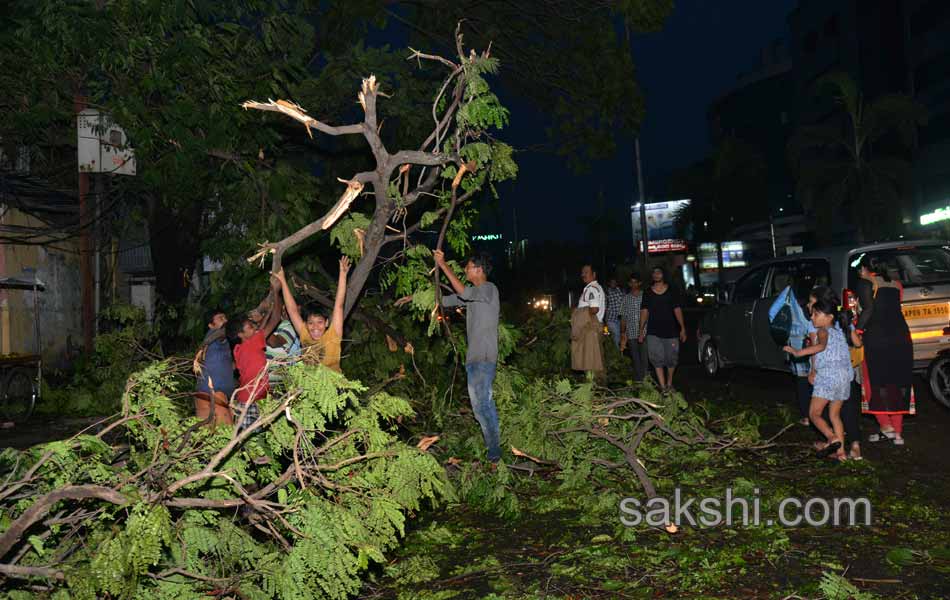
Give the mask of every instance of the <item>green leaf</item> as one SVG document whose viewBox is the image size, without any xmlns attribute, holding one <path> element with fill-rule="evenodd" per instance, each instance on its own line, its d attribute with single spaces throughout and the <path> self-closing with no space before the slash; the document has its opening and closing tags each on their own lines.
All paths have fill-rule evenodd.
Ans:
<svg viewBox="0 0 950 600">
<path fill-rule="evenodd" d="M 914 551 L 907 548 L 894 548 L 886 553 L 885 560 L 892 565 L 899 567 L 909 566 L 915 564 L 916 560 Z"/>
<path fill-rule="evenodd" d="M 36 535 L 32 535 L 28 537 L 28 541 L 33 548 L 39 556 L 44 556 L 45 553 L 44 548 L 44 540 Z"/>
</svg>

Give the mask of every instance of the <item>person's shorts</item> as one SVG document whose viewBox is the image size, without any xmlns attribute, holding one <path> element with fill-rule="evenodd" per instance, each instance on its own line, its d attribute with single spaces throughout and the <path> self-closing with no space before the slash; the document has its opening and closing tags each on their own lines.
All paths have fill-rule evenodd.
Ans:
<svg viewBox="0 0 950 600">
<path fill-rule="evenodd" d="M 679 350 L 680 343 L 678 338 L 661 338 L 651 335 L 647 335 L 647 345 L 649 361 L 656 368 L 672 368 L 678 366 Z"/>
</svg>

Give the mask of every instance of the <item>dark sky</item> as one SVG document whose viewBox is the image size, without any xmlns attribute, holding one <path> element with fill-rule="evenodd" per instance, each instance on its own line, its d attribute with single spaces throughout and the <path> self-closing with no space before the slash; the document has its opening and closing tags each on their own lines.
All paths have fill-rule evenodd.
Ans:
<svg viewBox="0 0 950 600">
<path fill-rule="evenodd" d="M 662 33 L 637 35 L 633 44 L 637 78 L 646 95 L 647 108 L 640 141 L 647 197 L 663 193 L 668 172 L 702 158 L 710 150 L 705 116 L 708 105 L 732 86 L 740 74 L 753 70 L 760 62 L 760 50 L 778 37 L 786 37 L 786 18 L 797 0 L 676 0 L 676 6 Z M 524 154 L 518 156 L 520 171 L 517 181 L 502 189 L 502 198 L 495 218 L 502 217 L 502 222 L 494 225 L 492 215 L 484 215 L 483 229 L 502 227 L 510 240 L 512 209 L 516 207 L 520 237 L 531 240 L 554 239 L 582 240 L 585 231 L 577 225 L 578 218 L 596 211 L 598 194 L 603 189 L 606 205 L 625 220 L 625 230 L 632 243 L 627 207 L 636 194 L 632 139 L 621 148 L 615 159 L 594 165 L 590 174 L 573 175 L 562 160 L 550 155 Z M 511 112 L 511 126 L 500 135 L 516 147 L 533 143 L 544 133 L 544 122 L 524 103 L 507 101 Z"/>
</svg>

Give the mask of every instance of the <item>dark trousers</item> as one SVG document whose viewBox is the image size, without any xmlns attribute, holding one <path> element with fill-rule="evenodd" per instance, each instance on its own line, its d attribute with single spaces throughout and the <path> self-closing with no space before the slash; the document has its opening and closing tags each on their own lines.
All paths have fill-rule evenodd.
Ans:
<svg viewBox="0 0 950 600">
<path fill-rule="evenodd" d="M 627 346 L 627 351 L 633 362 L 634 372 L 636 381 L 642 381 L 646 376 L 648 361 L 647 345 L 645 340 L 641 344 L 636 338 L 628 339 Z"/>
<path fill-rule="evenodd" d="M 847 444 L 861 441 L 860 425 L 861 403 L 861 388 L 857 383 L 851 382 L 851 397 L 842 405 L 841 416 L 844 427 Z M 801 418 L 808 418 L 812 391 L 812 386 L 808 382 L 807 377 L 796 377 L 798 402 Z M 823 418 L 829 419 L 827 406 L 823 414 Z"/>
</svg>

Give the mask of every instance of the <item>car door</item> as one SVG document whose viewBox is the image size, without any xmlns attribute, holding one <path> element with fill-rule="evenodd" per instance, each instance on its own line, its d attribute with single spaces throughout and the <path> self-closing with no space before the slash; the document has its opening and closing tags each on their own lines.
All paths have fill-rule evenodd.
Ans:
<svg viewBox="0 0 950 600">
<path fill-rule="evenodd" d="M 788 357 L 779 345 L 775 343 L 771 335 L 768 312 L 781 291 L 790 285 L 799 304 L 803 306 L 807 303 L 811 290 L 818 285 L 827 285 L 830 280 L 830 264 L 828 260 L 820 258 L 811 258 L 785 261 L 774 264 L 762 298 L 757 304 L 753 318 L 753 332 L 756 351 L 756 360 L 759 366 L 770 369 L 785 370 L 789 368 Z"/>
<path fill-rule="evenodd" d="M 720 307 L 719 320 L 719 351 L 728 363 L 750 365 L 755 363 L 755 354 L 752 323 L 756 304 L 761 297 L 770 267 L 768 264 L 750 271 L 737 281 L 728 303 Z"/>
</svg>

